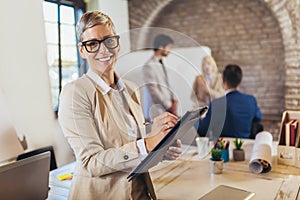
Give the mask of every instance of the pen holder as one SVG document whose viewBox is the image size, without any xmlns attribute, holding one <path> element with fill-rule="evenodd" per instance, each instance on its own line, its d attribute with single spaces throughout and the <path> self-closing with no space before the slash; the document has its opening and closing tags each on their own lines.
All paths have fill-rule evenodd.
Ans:
<svg viewBox="0 0 300 200">
<path fill-rule="evenodd" d="M 228 149 L 223 149 L 222 151 L 221 158 L 223 158 L 224 162 L 228 162 L 229 160 L 229 149 L 227 148 Z"/>
</svg>

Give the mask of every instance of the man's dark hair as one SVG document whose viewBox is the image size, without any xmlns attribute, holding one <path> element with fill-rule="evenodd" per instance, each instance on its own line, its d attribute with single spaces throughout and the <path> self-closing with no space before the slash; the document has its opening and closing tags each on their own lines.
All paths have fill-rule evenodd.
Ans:
<svg viewBox="0 0 300 200">
<path fill-rule="evenodd" d="M 223 72 L 223 81 L 227 83 L 227 85 L 231 88 L 236 88 L 241 83 L 242 79 L 242 72 L 241 68 L 237 65 L 233 64 L 230 64 L 226 66 Z"/>
<path fill-rule="evenodd" d="M 163 34 L 160 34 L 156 36 L 153 42 L 153 50 L 156 51 L 162 46 L 163 47 L 165 47 L 170 44 L 174 44 L 174 42 L 172 38 L 168 36 Z"/>
</svg>

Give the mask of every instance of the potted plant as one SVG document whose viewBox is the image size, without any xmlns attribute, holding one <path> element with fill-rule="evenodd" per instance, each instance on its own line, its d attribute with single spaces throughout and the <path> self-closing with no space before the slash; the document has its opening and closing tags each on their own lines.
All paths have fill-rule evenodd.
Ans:
<svg viewBox="0 0 300 200">
<path fill-rule="evenodd" d="M 242 146 L 244 142 L 243 140 L 236 138 L 234 141 L 235 149 L 233 149 L 233 157 L 234 161 L 244 161 L 245 159 L 245 152 L 243 148 L 242 150 Z"/>
<path fill-rule="evenodd" d="M 219 148 L 215 147 L 211 149 L 210 154 L 211 152 L 210 165 L 211 173 L 218 174 L 222 173 L 223 169 L 223 165 L 224 161 L 222 157 L 221 159 L 222 154 L 222 150 Z"/>
<path fill-rule="evenodd" d="M 229 161 L 229 144 L 230 144 L 229 140 L 225 140 L 225 139 L 221 137 L 222 138 L 219 138 L 217 142 L 214 146 L 216 148 L 217 148 L 221 149 L 222 153 L 221 158 L 223 158 L 224 162 L 224 163 Z"/>
</svg>

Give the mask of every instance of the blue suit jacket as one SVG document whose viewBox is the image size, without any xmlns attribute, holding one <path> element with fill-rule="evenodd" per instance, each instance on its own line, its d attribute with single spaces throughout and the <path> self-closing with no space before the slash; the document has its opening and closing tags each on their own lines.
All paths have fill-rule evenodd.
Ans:
<svg viewBox="0 0 300 200">
<path fill-rule="evenodd" d="M 246 138 L 250 138 L 251 127 L 253 120 L 262 121 L 262 115 L 260 110 L 257 105 L 255 97 L 251 95 L 244 94 L 236 90 L 228 93 L 226 96 L 213 100 L 210 105 L 207 114 L 204 119 L 200 120 L 199 123 L 195 124 L 198 129 L 198 133 L 201 137 L 206 135 L 215 139 L 219 137 L 231 137 Z"/>
</svg>

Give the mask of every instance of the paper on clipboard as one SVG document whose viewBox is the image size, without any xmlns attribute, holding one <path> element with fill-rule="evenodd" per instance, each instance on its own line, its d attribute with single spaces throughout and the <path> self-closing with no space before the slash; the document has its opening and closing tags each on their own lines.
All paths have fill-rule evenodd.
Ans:
<svg viewBox="0 0 300 200">
<path fill-rule="evenodd" d="M 146 172 L 152 167 L 156 165 L 163 160 L 163 158 L 169 147 L 173 145 L 176 141 L 178 139 L 182 138 L 182 137 L 200 118 L 208 109 L 208 108 L 209 107 L 206 106 L 190 111 L 187 111 L 184 115 L 170 131 L 160 142 L 146 157 L 129 175 L 127 178 L 129 182 L 130 181 L 140 173 L 142 173 Z"/>
</svg>

